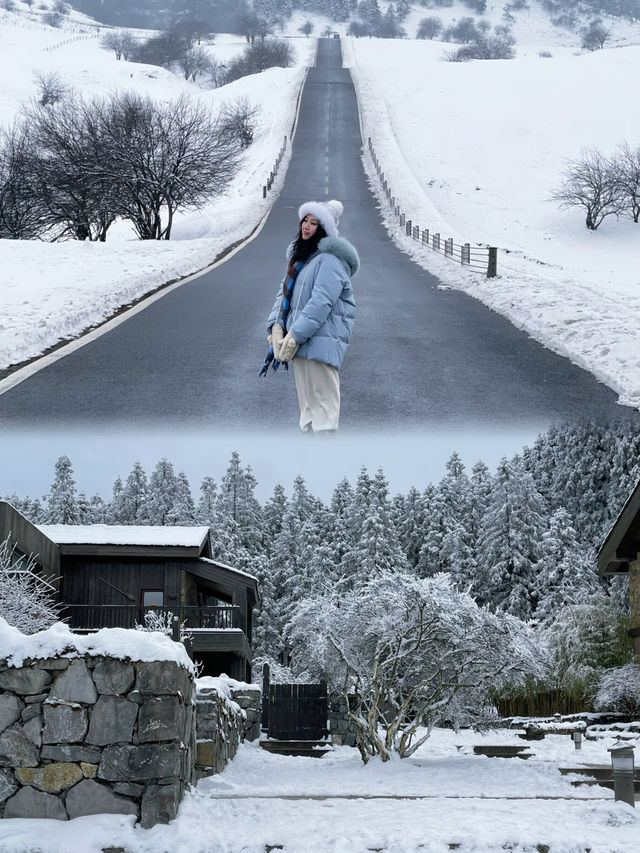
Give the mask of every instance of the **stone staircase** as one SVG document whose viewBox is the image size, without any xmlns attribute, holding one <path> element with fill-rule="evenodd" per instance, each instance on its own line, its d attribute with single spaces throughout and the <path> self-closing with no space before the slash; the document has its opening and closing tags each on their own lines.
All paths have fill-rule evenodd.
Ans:
<svg viewBox="0 0 640 853">
<path fill-rule="evenodd" d="M 290 756 L 302 756 L 307 757 L 322 758 L 325 754 L 333 749 L 331 743 L 325 740 L 312 741 L 276 740 L 264 740 L 260 742 L 260 747 L 271 753 Z"/>
</svg>

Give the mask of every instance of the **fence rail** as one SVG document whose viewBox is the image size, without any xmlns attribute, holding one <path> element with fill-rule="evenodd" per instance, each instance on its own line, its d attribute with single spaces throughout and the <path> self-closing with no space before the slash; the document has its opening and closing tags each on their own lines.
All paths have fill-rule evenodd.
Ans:
<svg viewBox="0 0 640 853">
<path fill-rule="evenodd" d="M 216 630 L 223 629 L 246 629 L 240 608 L 236 606 L 213 606 L 209 607 L 181 606 L 177 608 L 163 607 L 146 607 L 134 605 L 65 605 L 62 609 L 61 618 L 68 622 L 70 628 L 78 630 L 95 630 L 107 627 L 134 628 L 136 624 L 144 624 L 145 614 L 150 611 L 165 614 L 170 612 L 179 618 L 180 622 L 184 622 L 187 628 Z"/>
<path fill-rule="evenodd" d="M 400 228 L 404 230 L 405 234 L 422 245 L 431 249 L 473 271 L 484 273 L 489 277 L 495 277 L 497 273 L 497 248 L 465 243 L 461 245 L 454 243 L 453 238 L 444 238 L 440 232 L 433 232 L 428 228 L 422 228 L 414 223 L 401 208 L 382 169 L 370 136 L 368 142 L 369 152 L 376 169 L 383 190 L 393 214 L 398 221 Z"/>
</svg>

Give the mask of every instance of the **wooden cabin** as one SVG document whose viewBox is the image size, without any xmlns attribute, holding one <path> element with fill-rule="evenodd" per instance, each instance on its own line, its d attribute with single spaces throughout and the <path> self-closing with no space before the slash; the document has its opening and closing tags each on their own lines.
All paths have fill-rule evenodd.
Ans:
<svg viewBox="0 0 640 853">
<path fill-rule="evenodd" d="M 598 553 L 598 571 L 602 574 L 628 574 L 629 579 L 631 628 L 629 632 L 634 641 L 634 660 L 640 664 L 640 481 L 630 496 L 608 534 Z"/>
<path fill-rule="evenodd" d="M 62 617 L 74 632 L 88 632 L 107 627 L 131 628 L 143 623 L 147 611 L 170 612 L 184 622 L 191 637 L 191 648 L 194 659 L 203 662 L 203 675 L 218 675 L 223 672 L 238 680 L 251 681 L 252 614 L 259 597 L 256 577 L 212 559 L 208 527 L 97 525 L 34 525 L 8 503 L 0 501 L 0 542 L 10 537 L 16 556 L 34 556 L 37 570 L 54 586 L 58 600 L 63 606 Z"/>
</svg>

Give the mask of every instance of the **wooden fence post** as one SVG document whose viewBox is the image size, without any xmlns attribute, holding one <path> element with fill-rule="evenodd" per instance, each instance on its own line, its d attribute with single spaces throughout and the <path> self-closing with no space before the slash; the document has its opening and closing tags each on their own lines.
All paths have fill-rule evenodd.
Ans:
<svg viewBox="0 0 640 853">
<path fill-rule="evenodd" d="M 465 243 L 461 248 L 461 264 L 470 264 L 470 243 Z"/>
<path fill-rule="evenodd" d="M 270 682 L 270 668 L 268 663 L 264 663 L 263 668 L 262 695 L 262 719 L 261 724 L 264 731 L 268 731 L 269 721 L 269 704 Z"/>
<path fill-rule="evenodd" d="M 449 238 L 444 240 L 444 250 L 445 256 L 453 256 L 453 238 Z"/>
<path fill-rule="evenodd" d="M 405 230 L 407 235 L 411 235 L 412 233 L 412 222 L 409 218 L 406 222 Z"/>
<path fill-rule="evenodd" d="M 439 232 L 433 235 L 433 248 L 438 251 L 440 250 L 440 234 Z"/>
<path fill-rule="evenodd" d="M 497 277 L 497 247 L 489 247 L 489 252 L 487 273 L 487 277 Z"/>
<path fill-rule="evenodd" d="M 429 229 L 423 229 L 422 234 L 422 243 L 428 245 L 429 241 L 429 236 L 430 234 Z"/>
</svg>

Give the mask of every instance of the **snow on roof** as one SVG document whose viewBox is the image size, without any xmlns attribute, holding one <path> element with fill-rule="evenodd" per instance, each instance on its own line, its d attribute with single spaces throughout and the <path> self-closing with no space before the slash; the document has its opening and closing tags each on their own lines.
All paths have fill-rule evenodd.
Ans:
<svg viewBox="0 0 640 853">
<path fill-rule="evenodd" d="M 66 624 L 59 622 L 47 629 L 31 635 L 25 635 L 0 616 L 0 646 L 2 658 L 11 666 L 20 667 L 27 659 L 44 659 L 61 656 L 73 658 L 83 655 L 104 656 L 133 661 L 174 661 L 195 674 L 194 667 L 183 645 L 173 641 L 163 633 L 116 628 L 105 628 L 88 635 L 73 634 Z"/>
<path fill-rule="evenodd" d="M 80 545 L 166 546 L 200 547 L 208 534 L 209 528 L 205 526 L 192 527 L 178 526 L 140 526 L 96 524 L 90 525 L 37 525 L 38 530 L 58 545 L 82 544 Z"/>
</svg>

